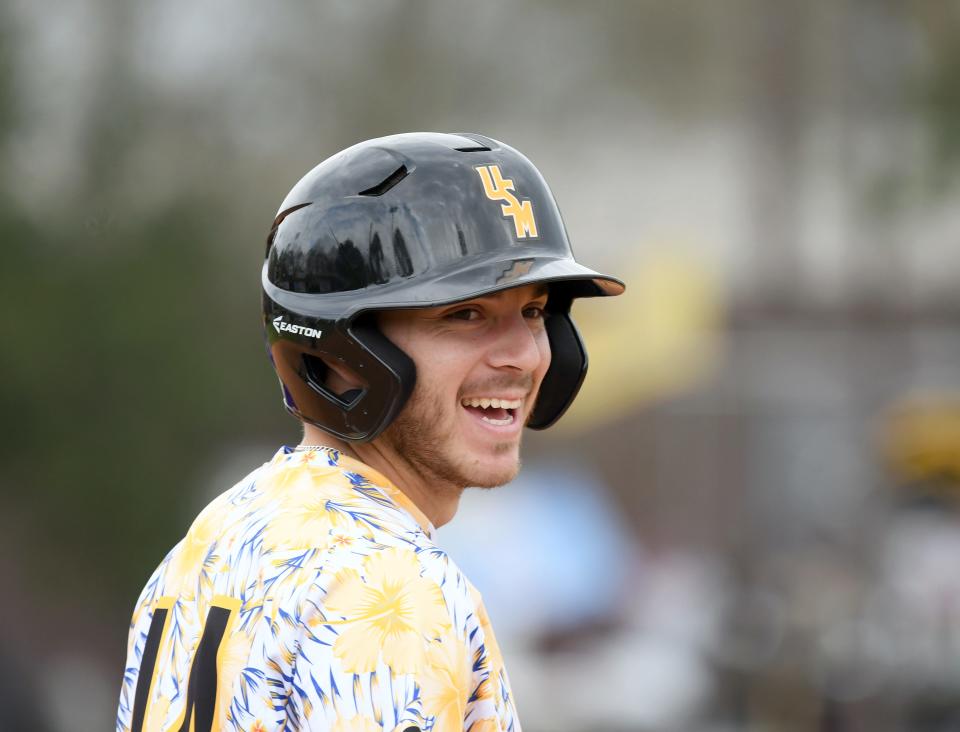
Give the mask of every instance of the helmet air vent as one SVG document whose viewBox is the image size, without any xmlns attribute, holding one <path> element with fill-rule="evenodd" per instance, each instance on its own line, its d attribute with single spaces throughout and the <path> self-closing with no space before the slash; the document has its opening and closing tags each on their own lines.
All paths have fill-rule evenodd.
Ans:
<svg viewBox="0 0 960 732">
<path fill-rule="evenodd" d="M 280 225 L 287 216 L 292 213 L 311 204 L 311 202 L 308 202 L 295 205 L 280 212 L 277 216 L 272 225 L 266 241 L 266 252 L 265 256 L 269 256 L 270 251 Z"/>
<path fill-rule="evenodd" d="M 394 171 L 381 182 L 371 187 L 359 192 L 357 195 L 374 197 L 381 196 L 396 185 L 408 175 L 408 170 L 405 165 L 401 165 L 398 169 Z"/>
<path fill-rule="evenodd" d="M 459 147 L 454 149 L 460 152 L 487 152 L 491 151 L 491 148 L 484 146 L 471 146 L 467 147 Z"/>
</svg>

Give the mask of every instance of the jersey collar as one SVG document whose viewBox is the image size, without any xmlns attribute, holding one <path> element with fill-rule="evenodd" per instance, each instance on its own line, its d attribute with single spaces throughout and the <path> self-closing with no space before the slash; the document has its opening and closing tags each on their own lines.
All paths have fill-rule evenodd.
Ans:
<svg viewBox="0 0 960 732">
<path fill-rule="evenodd" d="M 416 506 L 414 502 L 381 473 L 368 465 L 333 448 L 323 446 L 295 447 L 284 445 L 274 456 L 270 462 L 271 465 L 282 463 L 292 454 L 311 451 L 322 452 L 327 458 L 330 464 L 360 475 L 385 494 L 397 507 L 410 515 L 430 539 L 434 537 L 435 527 L 422 511 Z"/>
</svg>

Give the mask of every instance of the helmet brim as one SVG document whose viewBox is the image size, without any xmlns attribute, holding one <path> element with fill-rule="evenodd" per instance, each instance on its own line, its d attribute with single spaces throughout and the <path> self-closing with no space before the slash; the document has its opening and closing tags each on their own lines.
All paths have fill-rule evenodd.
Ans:
<svg viewBox="0 0 960 732">
<path fill-rule="evenodd" d="M 614 277 L 594 271 L 568 258 L 516 252 L 512 255 L 478 258 L 452 270 L 447 269 L 433 278 L 426 274 L 415 280 L 409 280 L 365 290 L 328 294 L 321 298 L 311 294 L 293 292 L 279 288 L 269 282 L 265 265 L 262 277 L 263 288 L 271 299 L 289 311 L 307 317 L 329 320 L 349 321 L 363 312 L 383 310 L 436 307 L 486 296 L 504 290 L 538 283 L 562 285 L 566 295 L 571 298 L 617 296 L 625 291 L 625 283 Z"/>
</svg>

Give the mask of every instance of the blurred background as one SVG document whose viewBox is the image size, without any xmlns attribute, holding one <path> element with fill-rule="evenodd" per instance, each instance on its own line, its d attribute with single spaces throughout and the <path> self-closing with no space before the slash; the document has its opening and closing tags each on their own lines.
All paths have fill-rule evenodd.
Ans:
<svg viewBox="0 0 960 732">
<path fill-rule="evenodd" d="M 574 311 L 591 353 L 591 371 L 578 403 L 554 430 L 528 436 L 526 467 L 515 486 L 469 495 L 439 538 L 482 590 L 502 644 L 526 732 L 960 730 L 960 4 L 944 0 L 749 0 L 650 2 L 348 0 L 317 2 L 64 0 L 54 6 L 14 0 L 0 7 L 0 333 L 0 457 L 0 729 L 15 730 L 109 730 L 119 691 L 130 611 L 145 579 L 204 504 L 300 434 L 286 415 L 262 345 L 258 282 L 266 232 L 287 189 L 314 164 L 356 141 L 401 130 L 477 131 L 524 150 L 553 185 L 580 261 L 626 279 L 629 292 L 617 300 L 579 303 Z"/>
</svg>

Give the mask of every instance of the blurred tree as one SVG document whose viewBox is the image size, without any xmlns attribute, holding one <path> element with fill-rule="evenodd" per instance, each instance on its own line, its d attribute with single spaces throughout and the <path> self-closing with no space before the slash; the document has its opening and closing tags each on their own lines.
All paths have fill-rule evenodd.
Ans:
<svg viewBox="0 0 960 732">
<path fill-rule="evenodd" d="M 238 248 L 244 256 L 223 257 L 213 243 L 238 240 L 231 196 L 195 174 L 199 155 L 185 161 L 180 190 L 157 205 L 137 205 L 129 181 L 151 177 L 136 156 L 158 130 L 150 125 L 153 103 L 139 93 L 126 32 L 108 33 L 91 93 L 93 114 L 84 120 L 82 176 L 66 200 L 35 202 L 33 211 L 21 210 L 8 176 L 0 193 L 0 235 L 5 243 L 0 282 L 6 305 L 0 312 L 0 329 L 7 345 L 0 351 L 0 408 L 5 417 L 0 459 L 5 510 L 0 521 L 5 548 L 22 562 L 27 593 L 39 602 L 71 596 L 106 613 L 120 628 L 149 570 L 185 531 L 184 511 L 218 453 L 231 441 L 277 433 L 283 419 L 260 342 L 256 294 L 260 233 L 246 233 Z M 6 23 L 0 25 L 0 149 L 4 154 L 23 107 L 13 92 L 17 43 L 5 42 L 16 35 Z M 114 6 L 111 16 L 117 31 L 129 30 L 130 14 Z"/>
<path fill-rule="evenodd" d="M 180 511 L 203 469 L 209 469 L 210 454 L 240 425 L 255 425 L 257 409 L 267 412 L 268 404 L 251 402 L 249 386 L 263 381 L 257 345 L 256 304 L 243 292 L 256 287 L 252 276 L 247 288 L 228 287 L 222 265 L 203 243 L 219 236 L 209 210 L 198 204 L 185 203 L 140 221 L 93 221 L 81 231 L 40 231 L 8 214 L 0 223 L 8 244 L 0 285 L 10 304 L 0 316 L 3 331 L 12 347 L 4 350 L 0 407 L 8 418 L 8 434 L 1 447 L 5 481 L 27 522 L 19 530 L 34 537 L 28 544 L 47 544 L 25 557 L 38 564 L 38 586 L 55 571 L 63 577 L 56 592 L 71 588 L 131 603 L 146 566 L 157 561 L 183 530 Z M 126 246 L 97 246 L 103 237 L 125 241 Z"/>
<path fill-rule="evenodd" d="M 913 20 L 918 27 L 926 57 L 919 76 L 919 107 L 926 119 L 930 133 L 930 157 L 929 166 L 934 187 L 941 190 L 954 181 L 960 162 L 960 57 L 960 5 L 954 2 L 919 1 L 912 2 Z"/>
</svg>

